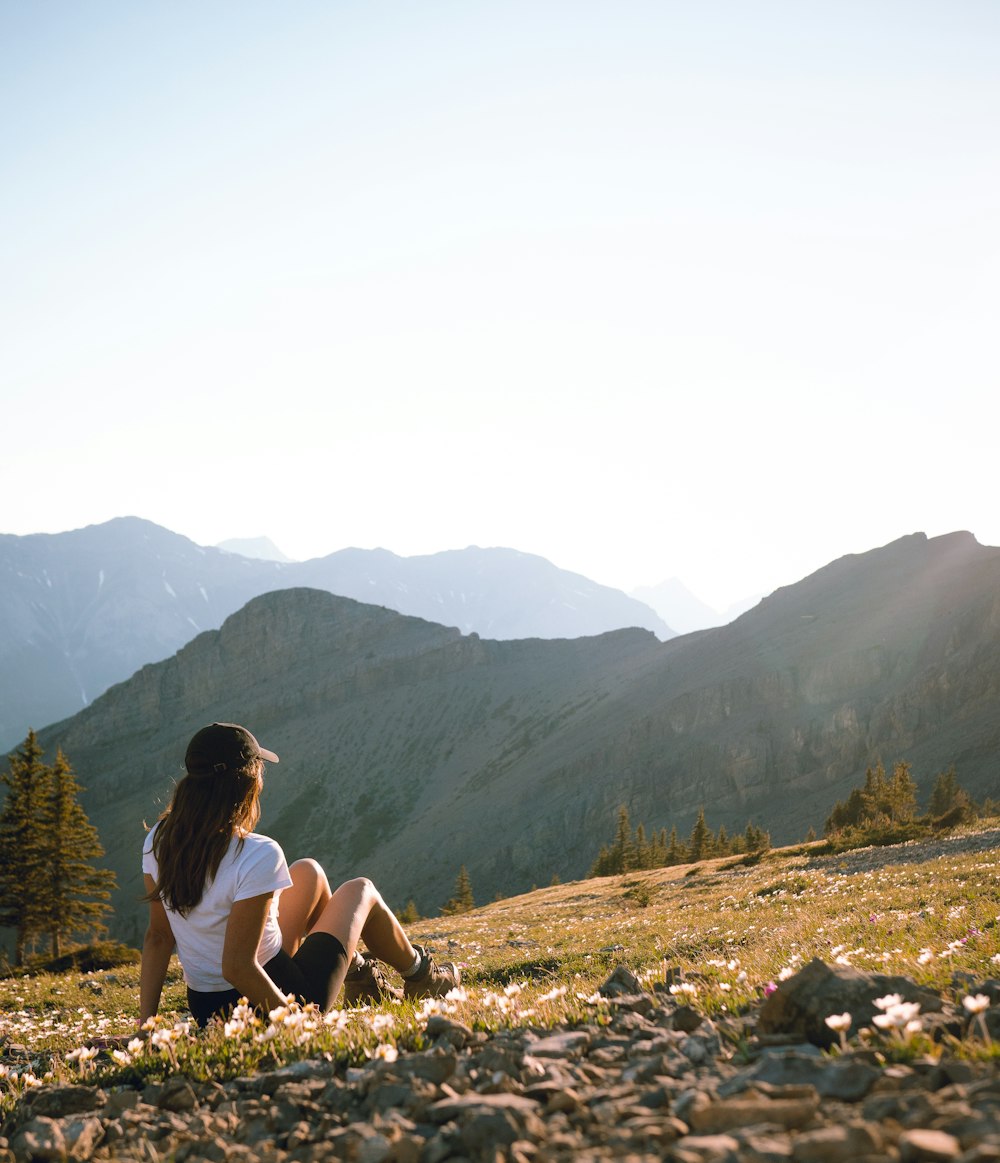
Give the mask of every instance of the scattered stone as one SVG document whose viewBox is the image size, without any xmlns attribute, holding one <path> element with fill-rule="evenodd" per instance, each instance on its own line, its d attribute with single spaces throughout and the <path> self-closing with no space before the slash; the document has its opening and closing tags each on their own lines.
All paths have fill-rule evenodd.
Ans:
<svg viewBox="0 0 1000 1163">
<path fill-rule="evenodd" d="M 611 997 L 622 995 L 637 994 L 641 992 L 641 985 L 638 978 L 633 971 L 624 965 L 618 965 L 600 987 L 598 991 L 602 996 Z"/>
<path fill-rule="evenodd" d="M 57 1120 L 46 1117 L 36 1117 L 26 1124 L 14 1137 L 11 1146 L 16 1160 L 30 1160 L 34 1163 L 62 1163 L 67 1159 L 67 1149 L 62 1129 Z"/>
<path fill-rule="evenodd" d="M 456 1049 L 460 1049 L 474 1041 L 473 1031 L 466 1025 L 440 1015 L 431 1015 L 428 1019 L 426 1029 L 428 1038 L 443 1043 L 449 1044 Z"/>
<path fill-rule="evenodd" d="M 958 1139 L 940 1130 L 926 1129 L 903 1130 L 898 1139 L 900 1163 L 948 1163 L 961 1155 L 962 1149 Z"/>
<path fill-rule="evenodd" d="M 92 1087 L 76 1085 L 72 1086 L 60 1086 L 28 1093 L 26 1102 L 33 1115 L 57 1118 L 67 1115 L 97 1110 L 106 1104 L 106 1096 L 102 1090 Z"/>
<path fill-rule="evenodd" d="M 793 1157 L 796 1163 L 856 1163 L 860 1158 L 878 1153 L 882 1147 L 882 1136 L 877 1126 L 858 1122 L 852 1122 L 847 1124 L 831 1125 L 804 1132 L 797 1136 L 793 1144 Z"/>
<path fill-rule="evenodd" d="M 752 1067 L 726 1082 L 720 1089 L 721 1094 L 734 1094 L 745 1087 L 760 1083 L 776 1085 L 798 1083 L 812 1085 L 821 1097 L 849 1102 L 857 1102 L 864 1098 L 882 1076 L 878 1069 L 866 1062 L 849 1057 L 834 1060 L 793 1050 L 781 1052 L 768 1052 Z"/>
<path fill-rule="evenodd" d="M 592 1037 L 586 1030 L 569 1030 L 532 1041 L 530 1045 L 530 1054 L 536 1058 L 563 1058 L 579 1056 L 590 1043 Z"/>
<path fill-rule="evenodd" d="M 811 1093 L 802 1097 L 770 1098 L 763 1094 L 751 1092 L 745 1097 L 721 1100 L 700 1105 L 692 1109 L 688 1117 L 692 1130 L 699 1133 L 715 1133 L 760 1124 L 775 1124 L 787 1129 L 803 1128 L 812 1120 L 819 1106 L 819 1095 L 809 1087 Z"/>
<path fill-rule="evenodd" d="M 685 1163 L 1000 1163 L 1000 1061 L 950 1058 L 947 1040 L 936 1057 L 887 1066 L 873 1047 L 830 1056 L 805 1038 L 809 1021 L 824 1011 L 840 986 L 878 996 L 890 988 L 904 996 L 917 986 L 863 974 L 821 973 L 807 965 L 804 989 L 793 989 L 784 1011 L 795 1019 L 782 1031 L 775 1022 L 758 1037 L 753 1013 L 709 1019 L 655 990 L 642 990 L 629 970 L 612 974 L 607 1011 L 586 1025 L 574 1028 L 505 1029 L 488 1036 L 438 1014 L 427 1026 L 429 1049 L 347 1067 L 319 1058 L 220 1084 L 176 1076 L 140 1089 L 49 1085 L 28 1092 L 0 1130 L 0 1163 L 68 1163 L 172 1160 L 176 1163 L 324 1163 L 332 1158 L 374 1163 L 564 1163 L 613 1159 Z M 946 1021 L 967 1019 L 953 1006 L 939 1012 Z M 778 1036 L 793 1043 L 780 1049 L 767 1041 Z M 986 992 L 973 980 L 967 992 Z"/>
<path fill-rule="evenodd" d="M 694 1008 L 688 1005 L 679 1005 L 672 1015 L 672 1028 L 685 1033 L 691 1033 L 698 1029 L 704 1019 Z"/>
</svg>

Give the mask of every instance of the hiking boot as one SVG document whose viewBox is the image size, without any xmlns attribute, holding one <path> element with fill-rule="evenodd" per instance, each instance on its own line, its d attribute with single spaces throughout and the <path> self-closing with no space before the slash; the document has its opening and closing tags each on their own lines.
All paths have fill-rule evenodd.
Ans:
<svg viewBox="0 0 1000 1163">
<path fill-rule="evenodd" d="M 399 989 L 391 985 L 384 973 L 381 963 L 368 952 L 363 957 L 363 963 L 360 967 L 351 969 L 346 976 L 344 983 L 344 1005 L 355 1006 L 370 1002 L 377 1003 L 386 1000 L 401 1000 L 403 995 Z"/>
<path fill-rule="evenodd" d="M 439 997 L 458 987 L 460 982 L 460 973 L 457 967 L 451 962 L 436 966 L 423 946 L 414 944 L 414 949 L 421 955 L 421 967 L 415 975 L 404 979 L 404 998 L 413 999 L 427 997 Z"/>
</svg>

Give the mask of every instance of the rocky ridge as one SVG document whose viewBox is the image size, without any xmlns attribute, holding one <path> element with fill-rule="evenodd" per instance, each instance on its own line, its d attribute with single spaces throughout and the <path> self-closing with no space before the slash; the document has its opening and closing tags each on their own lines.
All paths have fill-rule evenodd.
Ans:
<svg viewBox="0 0 1000 1163">
<path fill-rule="evenodd" d="M 906 978 L 887 978 L 816 960 L 779 986 L 753 1013 L 710 1020 L 679 1000 L 663 982 L 649 991 L 623 966 L 604 982 L 600 1020 L 571 1028 L 502 1030 L 488 1036 L 439 1013 L 427 1019 L 425 1049 L 353 1066 L 309 1058 L 254 1077 L 202 1084 L 177 1076 L 139 1090 L 69 1086 L 31 1091 L 2 1131 L 1 1163 L 41 1160 L 265 1160 L 277 1163 L 339 1159 L 370 1163 L 442 1163 L 446 1161 L 540 1163 L 585 1159 L 672 1160 L 678 1163 L 981 1163 L 1000 1159 L 1000 1072 L 996 1062 L 956 1057 L 950 1051 L 890 1065 L 874 1045 L 831 1056 L 814 1043 L 833 1036 L 825 1024 L 818 1038 L 809 1034 L 820 1015 L 872 1005 L 888 986 L 905 999 L 919 999 L 939 1046 L 957 1048 L 976 1036 L 962 1010 Z M 1000 1039 L 1000 981 L 955 983 L 990 999 L 982 1020 L 990 1037 Z"/>
</svg>

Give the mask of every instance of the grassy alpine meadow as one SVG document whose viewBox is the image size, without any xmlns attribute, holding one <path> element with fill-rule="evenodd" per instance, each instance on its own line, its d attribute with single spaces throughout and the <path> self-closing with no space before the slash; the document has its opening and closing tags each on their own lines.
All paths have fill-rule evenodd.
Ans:
<svg viewBox="0 0 1000 1163">
<path fill-rule="evenodd" d="M 199 1033 L 186 1017 L 183 981 L 175 961 L 168 977 L 159 1018 L 145 1031 L 136 1031 L 139 966 L 125 965 L 108 970 L 15 976 L 0 981 L 0 1113 L 11 1107 L 25 1089 L 50 1082 L 132 1086 L 180 1072 L 198 1079 L 233 1077 L 318 1055 L 352 1064 L 425 1046 L 427 1020 L 438 1014 L 480 1030 L 606 1021 L 608 1008 L 597 989 L 616 965 L 625 964 L 650 988 L 658 984 L 710 1017 L 744 1013 L 814 956 L 871 972 L 904 975 L 943 994 L 970 1013 L 970 1036 L 950 1052 L 994 1057 L 1000 1050 L 974 1021 L 986 1002 L 972 985 L 1000 975 L 1000 820 L 943 838 L 824 856 L 822 842 L 771 851 L 755 859 L 737 857 L 552 886 L 456 915 L 418 921 L 409 930 L 441 960 L 455 960 L 462 969 L 463 987 L 444 998 L 322 1013 L 292 1004 L 262 1017 L 240 1006 L 229 1020 Z M 925 1053 L 942 1052 L 919 1034 L 919 1016 L 909 1010 L 904 1028 L 863 1031 L 861 1036 L 898 1047 L 906 1035 Z"/>
</svg>

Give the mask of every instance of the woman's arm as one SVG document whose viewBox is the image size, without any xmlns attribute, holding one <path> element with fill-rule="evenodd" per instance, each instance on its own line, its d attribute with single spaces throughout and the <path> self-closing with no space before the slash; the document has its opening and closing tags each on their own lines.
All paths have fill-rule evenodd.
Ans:
<svg viewBox="0 0 1000 1163">
<path fill-rule="evenodd" d="M 157 1013 L 164 981 L 175 942 L 166 912 L 161 900 L 150 900 L 149 923 L 144 939 L 141 962 L 140 983 L 140 1025 Z M 155 888 L 153 877 L 146 873 L 144 879 L 147 893 L 151 894 Z"/>
<path fill-rule="evenodd" d="M 273 891 L 235 902 L 232 906 L 227 924 L 221 967 L 223 977 L 253 1005 L 267 1011 L 285 1004 L 285 999 L 257 960 L 257 951 L 273 895 Z"/>
</svg>

